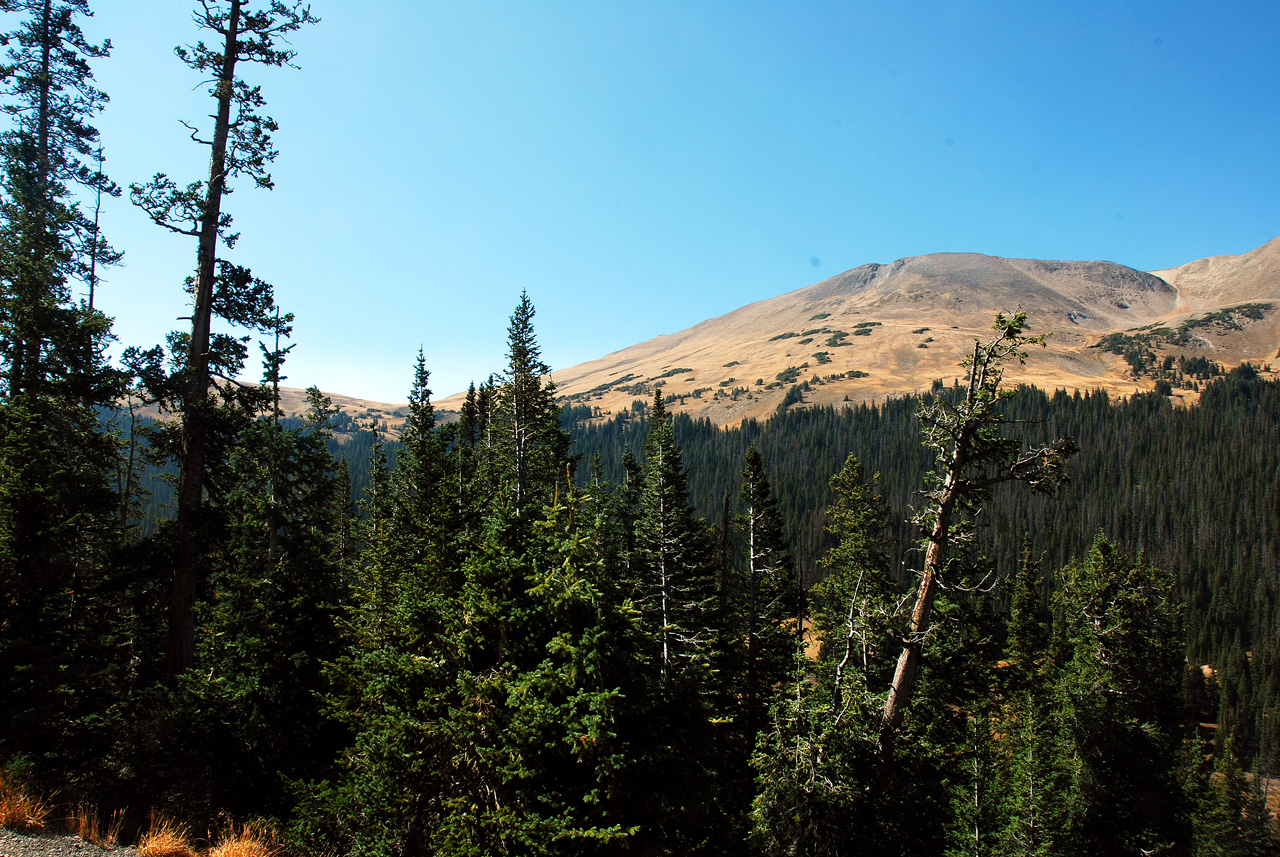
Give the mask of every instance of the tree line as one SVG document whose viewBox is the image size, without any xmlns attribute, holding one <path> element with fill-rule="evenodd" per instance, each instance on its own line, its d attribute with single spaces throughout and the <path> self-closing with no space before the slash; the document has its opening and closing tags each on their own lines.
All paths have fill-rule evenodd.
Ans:
<svg viewBox="0 0 1280 857">
<path fill-rule="evenodd" d="M 0 287 L 0 761 L 8 777 L 126 814 L 126 836 L 146 825 L 152 809 L 209 826 L 224 818 L 271 818 L 293 850 L 367 855 L 586 854 L 1259 853 L 1276 845 L 1261 770 L 1241 718 L 1207 742 L 1199 726 L 1209 686 L 1189 682 L 1177 580 L 1101 535 L 1060 563 L 1027 538 L 1011 573 L 982 557 L 982 523 L 1001 484 L 1033 503 L 1061 504 L 1070 459 L 1093 439 L 1046 421 L 1044 438 L 1030 436 L 1001 385 L 1003 364 L 1035 345 L 1021 316 L 1003 318 L 965 361 L 968 384 L 905 406 L 923 456 L 917 481 L 846 455 L 808 481 L 783 468 L 796 492 L 830 483 L 822 549 L 797 567 L 787 529 L 804 519 L 774 492 L 778 453 L 749 441 L 722 465 L 708 446 L 690 457 L 658 393 L 616 463 L 576 453 L 535 335 L 533 303 L 522 294 L 507 327 L 506 366 L 469 391 L 458 421 L 438 421 L 421 352 L 395 454 L 375 435 L 361 476 L 330 447 L 336 410 L 313 388 L 305 419 L 284 420 L 278 399 L 291 317 L 276 306 L 271 286 L 231 259 L 236 237 L 222 201 L 236 179 L 269 189 L 274 126 L 260 90 L 240 76 L 246 64 L 289 65 L 283 37 L 315 21 L 304 4 L 200 0 L 193 18 L 205 37 L 177 57 L 212 81 L 209 175 L 185 186 L 161 173 L 129 193 L 155 222 L 198 246 L 190 328 L 112 364 L 104 357 L 111 324 L 91 303 L 99 267 L 117 260 L 87 202 L 121 190 L 106 178 L 93 116 L 106 104 L 90 69 L 110 48 L 86 42 L 75 21 L 90 11 L 85 0 L 15 0 L 5 92 L 13 122 L 0 141 Z M 175 474 L 177 514 L 144 535 L 142 463 L 167 464 Z M 710 517 L 697 512 L 690 485 L 727 466 Z M 261 336 L 262 384 L 236 382 L 249 357 L 247 333 Z M 124 416 L 133 401 L 157 403 L 171 418 L 147 426 Z M 924 489 L 911 521 L 894 511 L 892 491 Z M 103 429 L 102 411 L 115 410 L 120 430 Z M 1260 407 L 1240 399 L 1240 418 Z"/>
</svg>

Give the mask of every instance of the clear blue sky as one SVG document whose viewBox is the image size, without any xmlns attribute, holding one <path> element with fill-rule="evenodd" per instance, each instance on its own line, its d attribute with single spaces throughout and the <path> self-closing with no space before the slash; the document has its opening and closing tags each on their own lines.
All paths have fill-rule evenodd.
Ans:
<svg viewBox="0 0 1280 857">
<path fill-rule="evenodd" d="M 423 345 L 438 399 L 502 367 L 505 323 L 522 289 L 530 291 L 545 359 L 561 369 L 869 262 L 939 251 L 973 251 L 1003 256 L 1110 260 L 1149 270 L 1209 255 L 1245 252 L 1280 234 L 1280 7 L 1273 2 L 863 3 L 643 2 L 316 2 L 321 23 L 294 36 L 301 71 L 247 69 L 280 124 L 274 192 L 242 188 L 227 201 L 243 237 L 229 257 L 275 284 L 279 301 L 298 316 L 287 384 L 403 402 L 417 349 Z M 171 49 L 198 37 L 183 0 L 98 0 L 88 32 L 113 39 L 113 57 L 96 65 L 99 82 L 113 99 L 100 121 L 111 176 L 124 185 L 163 170 L 182 182 L 204 177 L 207 150 L 190 142 L 178 119 L 201 120 L 212 102 Z M 162 232 L 122 200 L 107 206 L 103 228 L 127 258 L 102 287 L 101 300 L 123 344 L 154 345 L 187 311 L 180 283 L 194 266 L 194 242 Z"/>
</svg>

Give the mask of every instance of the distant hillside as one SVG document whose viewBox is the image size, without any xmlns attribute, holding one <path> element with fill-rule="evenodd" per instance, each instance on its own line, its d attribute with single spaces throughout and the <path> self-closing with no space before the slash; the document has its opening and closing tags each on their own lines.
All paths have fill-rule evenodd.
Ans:
<svg viewBox="0 0 1280 857">
<path fill-rule="evenodd" d="M 1176 401 L 1195 402 L 1201 383 L 1217 371 L 1248 361 L 1263 367 L 1280 359 L 1280 244 L 1280 237 L 1247 254 L 1211 257 L 1161 271 L 1145 272 L 1110 262 L 1009 259 L 970 253 L 939 253 L 862 266 L 785 295 L 751 304 L 678 332 L 651 339 L 577 366 L 552 370 L 565 403 L 589 406 L 604 419 L 663 388 L 673 410 L 727 425 L 772 414 L 788 395 L 802 397 L 798 405 L 881 401 L 890 396 L 928 390 L 936 378 L 950 384 L 975 337 L 986 337 L 995 312 L 1027 311 L 1034 330 L 1052 333 L 1048 349 L 1034 349 L 1026 366 L 1012 368 L 1009 378 L 1048 389 L 1101 390 L 1124 396 L 1166 382 Z M 363 428 L 377 422 L 395 436 L 408 406 L 329 394 Z M 460 392 L 436 403 L 443 419 L 457 411 L 464 397 Z M 304 407 L 302 391 L 285 391 L 285 411 L 298 414 Z"/>
<path fill-rule="evenodd" d="M 939 253 L 858 267 L 803 289 L 752 304 L 685 330 L 634 345 L 593 361 L 552 373 L 566 402 L 599 408 L 601 417 L 613 414 L 662 386 L 675 409 L 725 426 L 772 413 L 793 386 L 808 383 L 804 403 L 864 402 L 927 389 L 936 378 L 950 383 L 974 338 L 987 335 L 995 312 L 1027 311 L 1036 330 L 1053 333 L 1048 350 L 1035 350 L 1027 364 L 1009 377 L 1048 389 L 1101 389 L 1120 394 L 1155 388 L 1164 359 L 1173 357 L 1172 393 L 1190 401 L 1207 372 L 1176 372 L 1179 357 L 1203 370 L 1208 361 L 1228 368 L 1248 360 L 1262 365 L 1276 358 L 1280 328 L 1280 238 L 1249 253 L 1200 260 L 1152 274 L 1109 262 L 1052 261 L 1002 258 L 970 253 Z M 455 410 L 462 400 L 459 394 L 439 403 Z"/>
<path fill-rule="evenodd" d="M 370 430 L 375 426 L 388 437 L 397 437 L 408 413 L 408 403 L 389 403 L 362 399 L 338 393 L 325 392 L 335 406 L 341 409 L 341 415 L 334 421 L 333 428 L 340 442 L 359 430 Z M 302 389 L 282 387 L 280 391 L 282 409 L 287 416 L 302 417 L 307 411 L 306 391 Z M 167 415 L 160 412 L 155 405 L 140 409 L 140 414 L 149 419 L 167 419 Z"/>
</svg>

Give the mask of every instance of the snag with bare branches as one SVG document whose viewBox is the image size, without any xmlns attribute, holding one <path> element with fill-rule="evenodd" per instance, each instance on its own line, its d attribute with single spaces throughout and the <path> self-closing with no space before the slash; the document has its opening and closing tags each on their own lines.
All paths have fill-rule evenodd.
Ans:
<svg viewBox="0 0 1280 857">
<path fill-rule="evenodd" d="M 943 577 L 943 559 L 947 549 L 972 537 L 972 521 L 994 485 L 1014 481 L 1026 482 L 1034 491 L 1051 492 L 1066 479 L 1065 466 L 1076 447 L 1073 438 L 1062 438 L 1048 445 L 1024 449 L 1023 439 L 1001 433 L 1009 423 L 997 405 L 1007 395 L 1002 389 L 1004 366 L 1009 359 L 1025 362 L 1028 345 L 1045 345 L 1046 335 L 1026 336 L 1026 314 L 1020 312 L 1009 318 L 997 313 L 993 327 L 997 335 L 989 342 L 976 341 L 973 353 L 962 362 L 969 375 L 965 397 L 954 404 L 941 397 L 922 405 L 919 413 L 926 446 L 934 452 L 937 464 L 926 493 L 929 502 L 915 520 L 925 533 L 924 560 L 909 626 L 883 711 L 878 746 L 881 780 L 893 757 L 893 742 L 911 698 L 930 626 L 930 614 Z"/>
</svg>

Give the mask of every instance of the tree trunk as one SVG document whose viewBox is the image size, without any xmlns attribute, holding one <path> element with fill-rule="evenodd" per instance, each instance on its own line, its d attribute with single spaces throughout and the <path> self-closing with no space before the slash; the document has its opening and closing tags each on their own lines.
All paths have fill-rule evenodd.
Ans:
<svg viewBox="0 0 1280 857">
<path fill-rule="evenodd" d="M 911 697 L 918 674 L 924 639 L 929 627 L 932 605 L 936 596 L 943 551 L 948 542 L 954 508 L 962 490 L 961 477 L 970 460 L 970 443 L 977 426 L 969 421 L 960 427 L 937 503 L 937 515 L 927 543 L 923 572 L 909 628 L 882 715 L 882 722 L 878 741 L 879 775 L 877 783 L 882 782 L 893 755 L 893 741 Z M 972 403 L 986 380 L 987 364 L 979 359 L 981 345 L 976 345 L 966 399 Z"/>
<path fill-rule="evenodd" d="M 884 706 L 879 742 L 880 763 L 883 769 L 891 761 L 893 738 L 901 723 L 906 706 L 910 699 L 918 673 L 922 652 L 923 639 L 928 629 L 932 606 L 938 587 L 937 575 L 950 524 L 951 511 L 954 503 L 952 492 L 948 490 L 927 547 L 923 573 L 907 637 L 904 641 L 891 687 Z"/>
<path fill-rule="evenodd" d="M 178 674 L 194 665 L 194 610 L 200 558 L 198 539 L 204 486 L 204 464 L 208 430 L 209 348 L 220 207 L 225 187 L 225 163 L 235 67 L 237 58 L 241 0 L 233 0 L 227 24 L 223 62 L 216 92 L 217 106 L 208 181 L 200 231 L 191 336 L 187 357 L 187 378 L 183 413 L 181 469 L 177 520 L 181 547 L 179 559 L 174 571 L 169 618 L 168 678 L 171 684 Z"/>
</svg>

